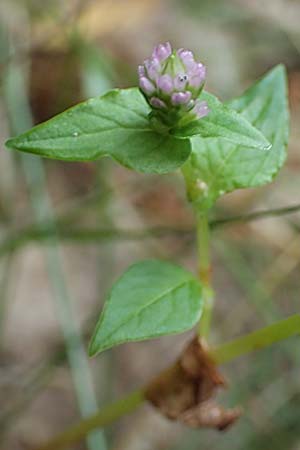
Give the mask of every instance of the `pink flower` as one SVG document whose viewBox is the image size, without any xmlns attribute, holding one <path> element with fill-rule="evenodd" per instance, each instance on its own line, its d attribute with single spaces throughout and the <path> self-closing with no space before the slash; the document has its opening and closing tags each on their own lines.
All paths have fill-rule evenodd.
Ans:
<svg viewBox="0 0 300 450">
<path fill-rule="evenodd" d="M 173 88 L 173 81 L 171 76 L 167 74 L 166 74 L 159 77 L 158 76 L 157 82 L 157 86 L 163 93 L 168 94 L 172 92 Z"/>
<path fill-rule="evenodd" d="M 153 83 L 147 78 L 143 76 L 142 76 L 139 81 L 139 85 L 142 90 L 145 94 L 150 95 L 154 93 L 155 91 L 155 87 Z"/>
<path fill-rule="evenodd" d="M 200 119 L 206 116 L 207 116 L 210 111 L 206 102 L 204 101 L 197 101 L 192 111 L 192 112 L 196 114 L 197 118 Z"/>
<path fill-rule="evenodd" d="M 187 91 L 185 92 L 179 92 L 173 93 L 171 97 L 171 101 L 174 106 L 179 105 L 187 105 L 190 100 L 192 95 L 191 92 Z"/>
<path fill-rule="evenodd" d="M 171 45 L 169 42 L 165 42 L 167 43 L 159 44 L 154 48 L 152 55 L 152 57 L 157 59 L 161 62 L 168 58 L 171 55 L 172 51 Z"/>
<path fill-rule="evenodd" d="M 163 109 L 167 107 L 165 103 L 160 99 L 156 97 L 152 97 L 150 100 L 151 107 L 152 105 L 154 108 Z"/>
<path fill-rule="evenodd" d="M 188 114 L 190 119 L 194 120 L 195 116 L 201 118 L 208 114 L 209 110 L 205 102 L 200 102 L 198 99 L 203 88 L 206 76 L 206 67 L 201 63 L 196 61 L 193 54 L 190 50 L 180 49 L 176 51 L 172 51 L 171 43 L 168 42 L 157 45 L 154 49 L 150 58 L 146 59 L 143 65 L 138 66 L 139 81 L 139 85 L 151 107 L 160 110 L 160 119 L 165 117 L 167 123 L 172 126 L 172 123 L 180 120 L 184 115 Z"/>
</svg>

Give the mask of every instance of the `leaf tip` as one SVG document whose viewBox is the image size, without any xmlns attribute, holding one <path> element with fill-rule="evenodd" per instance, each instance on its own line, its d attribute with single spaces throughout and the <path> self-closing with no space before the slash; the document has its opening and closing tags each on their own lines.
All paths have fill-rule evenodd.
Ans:
<svg viewBox="0 0 300 450">
<path fill-rule="evenodd" d="M 93 357 L 112 347 L 105 339 L 99 337 L 98 331 L 98 327 L 96 327 L 96 328 L 93 335 L 92 336 L 88 346 L 88 355 L 89 357 Z"/>
<path fill-rule="evenodd" d="M 95 340 L 93 336 L 89 344 L 88 349 L 88 356 L 90 357 L 94 357 L 99 351 L 99 350 L 95 344 Z"/>
<path fill-rule="evenodd" d="M 265 78 L 268 79 L 275 79 L 279 80 L 280 79 L 283 83 L 286 82 L 287 78 L 287 71 L 286 67 L 282 62 L 274 67 L 266 74 Z"/>
<path fill-rule="evenodd" d="M 287 71 L 286 68 L 286 66 L 282 63 L 280 63 L 276 65 L 271 72 L 274 71 L 272 72 L 277 72 L 285 75 Z"/>
<path fill-rule="evenodd" d="M 17 139 L 15 138 L 12 138 L 8 139 L 5 143 L 5 147 L 8 149 L 17 149 Z"/>
</svg>

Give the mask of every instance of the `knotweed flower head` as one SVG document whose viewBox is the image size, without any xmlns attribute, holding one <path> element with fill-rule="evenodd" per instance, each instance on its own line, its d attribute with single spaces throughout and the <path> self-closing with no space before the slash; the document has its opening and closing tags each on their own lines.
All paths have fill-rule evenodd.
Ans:
<svg viewBox="0 0 300 450">
<path fill-rule="evenodd" d="M 161 119 L 164 124 L 171 127 L 184 118 L 188 120 L 200 119 L 208 114 L 209 111 L 206 102 L 202 101 L 198 99 L 204 85 L 206 74 L 206 67 L 201 63 L 196 61 L 192 52 L 184 49 L 172 50 L 170 43 L 158 44 L 154 49 L 151 57 L 145 60 L 143 65 L 138 66 L 139 82 L 140 88 L 149 104 L 153 110 L 153 114 Z"/>
</svg>

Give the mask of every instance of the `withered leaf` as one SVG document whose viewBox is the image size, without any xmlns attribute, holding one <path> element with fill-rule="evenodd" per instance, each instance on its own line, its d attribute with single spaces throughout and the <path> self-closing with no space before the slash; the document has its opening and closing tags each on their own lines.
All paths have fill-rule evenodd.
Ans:
<svg viewBox="0 0 300 450">
<path fill-rule="evenodd" d="M 145 393 L 148 400 L 150 402 L 161 411 L 161 413 L 170 419 L 179 421 L 191 427 L 210 427 L 222 430 L 234 423 L 241 415 L 241 408 L 227 409 L 219 404 L 213 399 L 216 393 L 218 387 L 225 387 L 226 383 L 223 377 L 218 371 L 214 362 L 210 357 L 204 344 L 196 337 L 189 343 L 173 366 L 163 373 L 148 386 Z"/>
<path fill-rule="evenodd" d="M 191 408 L 186 411 L 180 415 L 179 420 L 183 423 L 189 426 L 194 428 L 205 427 L 216 428 L 219 430 L 224 430 L 235 422 L 240 416 L 242 412 L 240 407 L 229 409 L 227 409 L 212 400 L 208 400 L 198 404 L 195 408 Z"/>
</svg>

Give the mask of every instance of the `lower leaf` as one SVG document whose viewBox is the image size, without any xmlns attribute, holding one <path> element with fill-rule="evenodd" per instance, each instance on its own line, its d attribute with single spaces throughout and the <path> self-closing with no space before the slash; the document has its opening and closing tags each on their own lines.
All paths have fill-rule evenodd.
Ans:
<svg viewBox="0 0 300 450">
<path fill-rule="evenodd" d="M 192 274 L 181 268 L 170 263 L 156 260 L 147 260 L 133 265 L 119 278 L 112 288 L 104 307 L 90 344 L 89 353 L 92 356 L 106 349 L 125 342 L 138 341 L 161 336 L 183 332 L 193 327 L 200 318 L 202 307 L 201 287 L 199 282 Z"/>
</svg>

